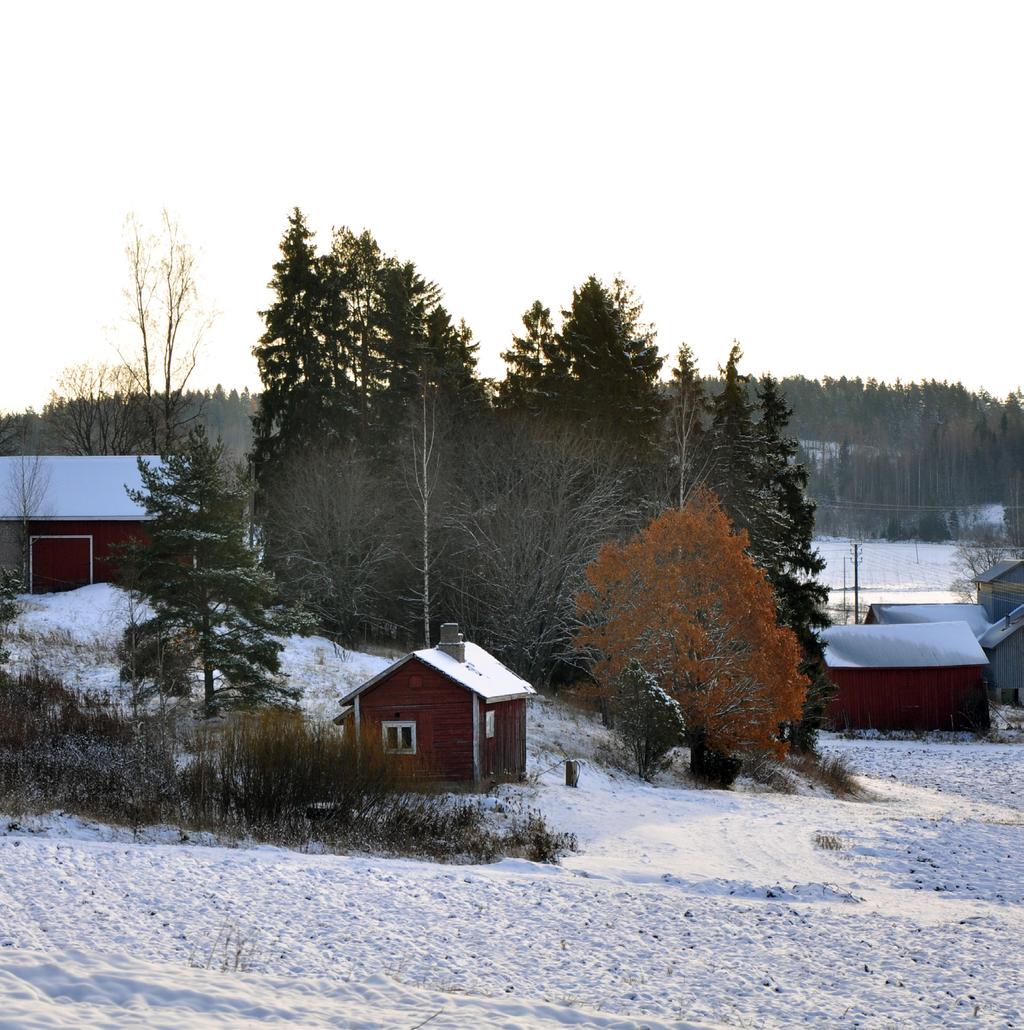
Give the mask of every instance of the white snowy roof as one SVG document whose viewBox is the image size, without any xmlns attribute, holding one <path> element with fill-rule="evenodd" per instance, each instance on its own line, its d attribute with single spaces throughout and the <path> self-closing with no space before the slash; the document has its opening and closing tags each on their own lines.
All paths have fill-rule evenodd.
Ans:
<svg viewBox="0 0 1024 1030">
<path fill-rule="evenodd" d="M 21 519 L 25 507 L 22 498 L 31 497 L 28 513 L 30 518 L 44 520 L 102 519 L 107 520 L 139 520 L 147 518 L 146 512 L 129 498 L 126 488 L 139 490 L 143 488 L 135 456 L 0 456 L 0 519 Z M 142 456 L 148 464 L 159 464 L 160 458 L 153 456 Z"/>
<path fill-rule="evenodd" d="M 466 661 L 460 662 L 438 647 L 415 651 L 398 660 L 380 673 L 351 691 L 340 700 L 343 705 L 347 704 L 352 698 L 386 677 L 409 660 L 416 658 L 490 702 L 528 696 L 536 693 L 533 687 L 510 670 L 494 657 L 478 645 L 466 642 L 464 646 Z"/>
<path fill-rule="evenodd" d="M 962 621 L 918 624 L 833 626 L 820 634 L 825 645 L 825 661 L 830 668 L 918 668 L 986 665 L 988 660 L 968 624 Z"/>
<path fill-rule="evenodd" d="M 484 649 L 475 644 L 466 642 L 464 646 L 466 662 L 459 662 L 453 657 L 437 647 L 414 652 L 415 657 L 489 701 L 534 694 L 535 690 L 529 683 L 520 678 Z"/>
<path fill-rule="evenodd" d="M 938 604 L 929 603 L 876 603 L 871 605 L 871 610 L 878 624 L 887 625 L 948 622 L 966 622 L 976 637 L 980 639 L 991 627 L 984 608 L 981 604 L 970 603 Z"/>
<path fill-rule="evenodd" d="M 1005 617 L 992 624 L 984 635 L 979 638 L 979 642 L 984 649 L 991 650 L 1004 640 L 1024 627 L 1024 604 L 1014 609 Z"/>
</svg>

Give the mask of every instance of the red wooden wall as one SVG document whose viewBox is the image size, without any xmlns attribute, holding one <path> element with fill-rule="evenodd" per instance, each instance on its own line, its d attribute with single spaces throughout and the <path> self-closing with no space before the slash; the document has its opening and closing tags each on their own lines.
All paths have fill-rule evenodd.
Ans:
<svg viewBox="0 0 1024 1030">
<path fill-rule="evenodd" d="M 522 698 L 509 700 L 488 705 L 482 698 L 476 697 L 480 712 L 481 762 L 481 775 L 485 777 L 514 776 L 525 772 L 526 756 L 526 700 Z M 495 715 L 495 736 L 489 740 L 486 736 L 486 711 L 493 711 Z"/>
<path fill-rule="evenodd" d="M 35 540 L 33 548 L 33 592 L 46 592 L 80 587 L 90 582 L 88 563 L 89 543 L 87 539 L 56 539 L 62 537 L 92 537 L 92 582 L 109 582 L 116 578 L 116 548 L 130 540 L 144 538 L 144 524 L 140 521 L 112 521 L 92 520 L 56 521 L 36 520 L 29 523 L 29 537 L 46 538 Z"/>
<path fill-rule="evenodd" d="M 417 754 L 408 758 L 420 767 L 423 774 L 442 780 L 472 780 L 474 776 L 473 749 L 473 704 L 477 705 L 479 722 L 480 774 L 482 778 L 520 775 L 526 770 L 526 699 L 516 699 L 489 705 L 480 697 L 415 658 L 406 662 L 393 673 L 359 696 L 361 731 L 380 739 L 382 722 L 395 720 L 416 722 Z M 493 738 L 486 737 L 486 714 L 489 710 L 495 713 L 495 733 Z"/>
<path fill-rule="evenodd" d="M 411 659 L 389 676 L 360 695 L 360 719 L 363 732 L 374 732 L 379 738 L 381 722 L 391 720 L 412 720 L 416 722 L 417 752 L 415 759 L 427 775 L 446 780 L 473 780 L 473 738 L 471 692 L 448 679 L 440 673 L 415 659 Z"/>
<path fill-rule="evenodd" d="M 987 703 L 980 665 L 938 668 L 858 669 L 830 668 L 827 673 L 838 689 L 828 708 L 827 718 L 834 729 L 923 730 L 974 730 L 987 724 Z"/>
</svg>

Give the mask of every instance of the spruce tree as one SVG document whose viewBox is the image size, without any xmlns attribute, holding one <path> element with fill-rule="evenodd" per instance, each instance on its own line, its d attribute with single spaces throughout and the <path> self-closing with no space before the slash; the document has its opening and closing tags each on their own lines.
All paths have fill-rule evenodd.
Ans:
<svg viewBox="0 0 1024 1030">
<path fill-rule="evenodd" d="M 522 336 L 514 336 L 511 348 L 500 355 L 507 365 L 506 378 L 499 384 L 497 402 L 501 407 L 532 415 L 550 414 L 550 397 L 561 392 L 560 385 L 568 376 L 568 364 L 559 346 L 550 311 L 539 299 L 521 316 L 525 331 Z"/>
<path fill-rule="evenodd" d="M 316 254 L 312 233 L 298 207 L 289 216 L 288 228 L 281 243 L 281 259 L 273 266 L 274 274 L 269 285 L 276 295 L 270 307 L 261 313 L 266 329 L 254 351 L 263 388 L 253 422 L 253 454 L 259 487 L 265 492 L 276 473 L 275 465 L 311 447 L 322 447 L 351 438 L 357 404 L 352 383 L 350 345 L 347 329 L 345 299 L 341 292 L 335 263 Z"/>
<path fill-rule="evenodd" d="M 758 445 L 753 416 L 753 407 L 748 394 L 749 377 L 738 370 L 743 350 L 734 341 L 725 367 L 719 369 L 723 379 L 723 388 L 712 401 L 713 488 L 735 527 L 747 530 L 751 538 L 752 553 L 757 554 L 760 531 L 759 521 L 763 521 L 758 494 Z"/>
<path fill-rule="evenodd" d="M 273 635 L 292 631 L 298 626 L 295 617 L 273 611 L 274 578 L 259 566 L 256 554 L 246 542 L 246 508 L 250 488 L 242 473 L 227 468 L 222 444 L 210 444 L 203 429 L 193 429 L 182 452 L 168 456 L 163 464 L 151 467 L 140 459 L 139 467 L 144 489 L 129 494 L 149 515 L 147 542 L 137 545 L 131 558 L 138 588 L 154 614 L 141 628 L 141 638 L 176 642 L 177 647 L 186 649 L 192 664 L 201 674 L 203 686 L 202 710 L 207 717 L 228 709 L 267 704 L 290 704 L 297 695 L 280 676 L 281 643 Z"/>
<path fill-rule="evenodd" d="M 832 688 L 823 668 L 823 650 L 817 631 L 830 624 L 827 612 L 828 588 L 816 578 L 824 571 L 825 561 L 813 547 L 815 505 L 806 494 L 807 470 L 796 458 L 799 444 L 786 432 L 793 413 L 773 376 L 764 376 L 757 391 L 760 420 L 758 424 L 759 450 L 758 492 L 761 499 L 762 516 L 755 557 L 767 573 L 775 593 L 780 623 L 794 630 L 804 656 L 801 670 L 811 681 L 800 722 L 793 727 L 793 743 L 801 750 L 812 750 Z"/>
<path fill-rule="evenodd" d="M 662 409 L 656 381 L 664 360 L 656 351 L 654 327 L 641 322 L 642 307 L 629 286 L 617 278 L 610 289 L 592 275 L 574 294 L 570 308 L 563 311 L 563 323 L 550 359 L 556 370 L 565 368 L 565 376 L 549 377 L 552 405 L 561 415 L 575 423 L 606 432 L 618 442 L 636 450 L 655 440 Z"/>
</svg>

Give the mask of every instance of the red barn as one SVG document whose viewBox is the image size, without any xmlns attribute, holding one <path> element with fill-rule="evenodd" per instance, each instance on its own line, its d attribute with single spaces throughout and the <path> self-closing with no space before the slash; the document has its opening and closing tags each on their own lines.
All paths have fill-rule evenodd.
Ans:
<svg viewBox="0 0 1024 1030">
<path fill-rule="evenodd" d="M 136 456 L 17 456 L 0 458 L 0 566 L 20 568 L 27 564 L 27 590 L 36 593 L 72 589 L 93 583 L 110 581 L 115 576 L 114 557 L 117 546 L 144 534 L 145 512 L 127 495 L 127 489 L 143 489 Z M 154 464 L 160 459 L 148 456 L 144 460 Z"/>
<path fill-rule="evenodd" d="M 983 671 L 989 660 L 966 622 L 916 624 L 834 626 L 822 632 L 827 673 L 838 689 L 827 711 L 827 719 L 834 729 L 923 730 L 976 730 L 988 724 L 988 713 Z"/>
<path fill-rule="evenodd" d="M 475 781 L 502 776 L 522 776 L 526 762 L 526 702 L 536 691 L 481 647 L 464 641 L 455 623 L 441 626 L 441 642 L 435 647 L 410 653 L 342 698 L 343 720 L 351 719 L 357 733 L 379 735 L 386 752 L 415 759 L 430 777 L 450 781 Z"/>
</svg>

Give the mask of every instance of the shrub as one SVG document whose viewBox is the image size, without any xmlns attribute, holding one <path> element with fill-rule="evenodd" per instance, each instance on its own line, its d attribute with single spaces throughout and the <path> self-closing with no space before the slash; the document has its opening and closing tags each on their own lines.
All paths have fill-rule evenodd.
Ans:
<svg viewBox="0 0 1024 1030">
<path fill-rule="evenodd" d="M 354 738 L 333 725 L 308 720 L 298 713 L 275 710 L 231 716 L 219 723 L 203 723 L 192 735 L 175 731 L 172 723 L 158 717 L 129 719 L 112 700 L 70 690 L 55 680 L 36 677 L 13 680 L 0 676 L 0 810 L 11 815 L 60 809 L 78 815 L 133 827 L 164 822 L 277 844 L 420 856 L 438 860 L 491 861 L 507 853 L 550 862 L 576 845 L 573 837 L 550 830 L 540 814 L 532 811 L 498 828 L 479 800 L 429 792 L 417 769 L 398 757 L 385 755 L 375 734 L 357 746 Z"/>
<path fill-rule="evenodd" d="M 343 826 L 370 818 L 375 809 L 411 785 L 411 772 L 401 759 L 385 755 L 376 740 L 368 737 L 359 748 L 354 737 L 330 723 L 313 722 L 294 712 L 273 710 L 261 713 L 236 714 L 220 724 L 203 726 L 196 734 L 192 757 L 181 773 L 182 802 L 187 817 L 202 823 L 249 832 L 270 826 L 290 836 L 302 836 L 311 821 Z"/>
<path fill-rule="evenodd" d="M 611 703 L 612 725 L 633 767 L 640 778 L 648 780 L 668 764 L 666 757 L 669 751 L 682 742 L 683 722 L 679 704 L 660 687 L 656 677 L 644 670 L 640 663 L 633 660 L 618 679 Z"/>
<path fill-rule="evenodd" d="M 696 732 L 691 740 L 691 771 L 695 778 L 710 786 L 728 789 L 735 781 L 742 766 L 742 760 L 735 756 L 708 746 L 702 733 Z"/>
<path fill-rule="evenodd" d="M 0 676 L 0 803 L 9 813 L 58 807 L 84 815 L 135 826 L 144 821 L 156 821 L 163 816 L 167 799 L 175 794 L 175 764 L 173 747 L 158 720 L 132 725 L 107 698 L 69 690 L 53 678 L 34 675 L 12 679 Z"/>
</svg>

